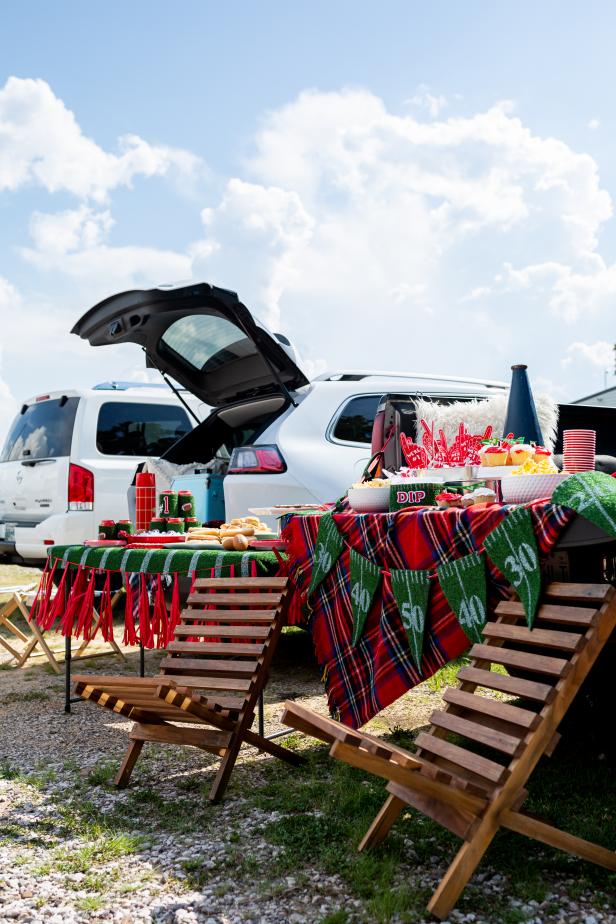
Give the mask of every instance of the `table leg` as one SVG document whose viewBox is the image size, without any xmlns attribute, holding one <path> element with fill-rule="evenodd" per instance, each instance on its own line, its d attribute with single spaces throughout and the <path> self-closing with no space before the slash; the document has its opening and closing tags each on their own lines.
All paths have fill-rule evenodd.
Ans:
<svg viewBox="0 0 616 924">
<path fill-rule="evenodd" d="M 65 660 L 64 664 L 65 668 L 65 704 L 64 711 L 67 715 L 71 713 L 71 658 L 72 654 L 71 649 L 71 637 L 68 633 L 65 638 Z"/>
<path fill-rule="evenodd" d="M 145 677 L 145 650 L 143 645 L 140 641 L 139 645 L 140 649 L 140 658 L 139 663 L 140 677 Z"/>
</svg>

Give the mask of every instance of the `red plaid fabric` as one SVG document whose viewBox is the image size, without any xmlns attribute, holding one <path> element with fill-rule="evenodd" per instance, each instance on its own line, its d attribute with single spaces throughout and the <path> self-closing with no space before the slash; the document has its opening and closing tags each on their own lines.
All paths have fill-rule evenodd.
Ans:
<svg viewBox="0 0 616 924">
<path fill-rule="evenodd" d="M 289 543 L 289 575 L 304 606 L 304 619 L 308 620 L 319 662 L 323 668 L 330 709 L 344 723 L 357 729 L 411 688 L 429 677 L 449 661 L 463 653 L 469 642 L 447 602 L 437 580 L 433 578 L 426 624 L 421 672 L 413 665 L 407 638 L 396 606 L 387 572 L 382 577 L 382 592 L 377 591 L 362 638 L 356 646 L 351 646 L 352 618 L 348 548 L 352 548 L 378 565 L 386 572 L 391 568 L 432 570 L 444 563 L 481 549 L 485 538 L 506 516 L 508 507 L 491 506 L 480 509 L 447 509 L 423 508 L 388 514 L 362 515 L 346 512 L 333 515 L 335 522 L 348 547 L 309 601 L 305 599 L 310 580 L 319 520 L 318 516 L 290 516 L 285 526 L 284 537 Z M 529 505 L 540 555 L 546 556 L 574 514 L 570 510 L 542 501 Z M 489 610 L 508 593 L 509 584 L 486 557 Z"/>
</svg>

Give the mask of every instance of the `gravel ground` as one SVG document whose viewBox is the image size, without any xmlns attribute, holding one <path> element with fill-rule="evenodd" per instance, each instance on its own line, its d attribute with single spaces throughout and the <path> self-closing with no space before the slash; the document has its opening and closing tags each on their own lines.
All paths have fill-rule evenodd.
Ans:
<svg viewBox="0 0 616 924">
<path fill-rule="evenodd" d="M 409 838 L 407 856 L 393 867 L 396 883 L 422 895 L 416 911 L 374 911 L 345 877 L 324 871 L 309 853 L 299 852 L 294 869 L 278 868 L 283 849 L 267 835 L 285 815 L 258 798 L 275 779 L 294 780 L 293 771 L 245 746 L 223 804 L 213 807 L 204 800 L 218 760 L 194 750 L 146 745 L 128 790 L 118 791 L 109 782 L 123 753 L 130 723 L 90 704 L 78 704 L 69 717 L 62 712 L 63 680 L 41 664 L 20 670 L 8 668 L 3 652 L 0 656 L 0 924 L 17 921 L 43 924 L 88 924 L 95 921 L 116 924 L 242 924 L 246 922 L 305 924 L 341 924 L 378 921 L 423 922 L 426 895 L 435 887 L 452 853 L 434 848 L 434 862 L 413 864 L 416 844 Z M 555 874 L 540 899 L 510 895 L 506 869 L 492 867 L 489 855 L 474 878 L 470 895 L 448 920 L 484 924 L 546 921 L 591 924 L 616 921 L 616 910 L 603 891 L 579 888 L 577 860 Z M 279 727 L 284 699 L 296 698 L 325 714 L 326 704 L 307 634 L 294 631 L 283 636 L 266 699 L 268 732 Z M 441 698 L 424 684 L 381 713 L 369 728 L 377 734 L 423 726 Z M 83 671 L 136 673 L 138 656 L 132 651 L 123 664 L 111 656 L 89 660 Z M 314 750 L 314 742 L 295 735 L 292 747 Z M 147 674 L 154 673 L 160 654 L 147 653 Z M 15 574 L 0 566 L 0 584 L 14 582 Z M 306 816 L 323 814 L 315 804 Z M 524 842 L 518 838 L 514 848 L 523 849 Z"/>
</svg>

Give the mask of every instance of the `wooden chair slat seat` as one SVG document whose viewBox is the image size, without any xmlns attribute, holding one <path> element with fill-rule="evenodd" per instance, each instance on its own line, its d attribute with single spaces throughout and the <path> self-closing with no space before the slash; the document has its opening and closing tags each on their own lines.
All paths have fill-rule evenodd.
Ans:
<svg viewBox="0 0 616 924">
<path fill-rule="evenodd" d="M 251 624 L 269 624 L 275 614 L 275 610 L 260 610 L 256 611 L 238 610 L 208 610 L 205 617 L 203 608 L 193 610 L 189 609 L 183 610 L 181 616 L 182 624 L 188 620 L 210 621 L 222 621 L 226 623 Z M 177 632 L 180 636 L 196 634 L 190 630 L 200 628 L 192 622 L 187 625 L 181 625 L 177 627 Z"/>
<path fill-rule="evenodd" d="M 540 721 L 538 714 L 529 709 L 524 708 L 484 696 L 476 695 L 457 688 L 447 688 L 443 695 L 444 701 L 450 705 L 478 715 L 483 714 L 521 728 L 525 730 L 534 729 Z"/>
<path fill-rule="evenodd" d="M 616 625 L 616 591 L 608 585 L 554 583 L 544 589 L 537 616 L 539 627 L 528 630 L 522 605 L 515 601 L 498 604 L 485 630 L 483 644 L 475 644 L 470 651 L 471 664 L 458 672 L 460 687 L 444 691 L 445 708 L 434 713 L 429 731 L 417 735 L 417 753 L 388 754 L 388 742 L 376 749 L 373 737 L 318 716 L 298 704 L 287 702 L 282 721 L 329 743 L 332 757 L 387 779 L 387 799 L 360 844 L 360 850 L 379 845 L 406 806 L 414 807 L 464 840 L 427 907 L 438 919 L 447 917 L 500 827 L 509 829 L 616 871 L 616 852 L 565 833 L 521 811 L 527 792 L 525 785 L 541 756 L 550 756 L 559 739 L 557 728 Z M 524 698 L 522 704 L 505 703 L 481 693 L 482 689 Z M 540 677 L 536 680 L 487 670 L 491 663 Z"/>
<path fill-rule="evenodd" d="M 145 741 L 190 745 L 219 755 L 222 759 L 209 795 L 211 801 L 221 800 L 243 742 L 295 765 L 302 761 L 299 756 L 251 730 L 259 697 L 266 683 L 276 644 L 281 633 L 287 601 L 288 582 L 286 578 L 198 579 L 183 612 L 203 625 L 179 625 L 162 661 L 160 674 L 152 679 L 120 676 L 83 675 L 75 677 L 76 691 L 82 698 L 135 721 L 129 736 L 129 746 L 115 781 L 117 786 L 126 786 Z"/>
<path fill-rule="evenodd" d="M 538 608 L 534 622 L 535 626 L 545 623 L 557 625 L 585 628 L 596 623 L 597 617 L 597 610 L 586 607 L 566 606 L 554 604 L 545 604 Z M 513 616 L 517 619 L 524 616 L 524 609 L 523 604 L 517 601 L 503 601 L 497 605 L 495 612 L 497 616 Z"/>
<path fill-rule="evenodd" d="M 258 657 L 261 648 L 261 644 L 230 642 L 212 642 L 208 644 L 208 653 L 211 657 L 213 655 L 230 656 L 239 656 Z M 167 649 L 170 654 L 195 654 L 195 645 L 204 643 L 183 641 L 181 642 L 171 642 Z"/>
<path fill-rule="evenodd" d="M 505 623 L 496 623 L 490 622 L 483 628 L 483 635 L 487 638 L 518 643 L 528 646 L 566 651 L 577 651 L 583 645 L 583 635 L 576 632 L 571 632 L 537 628 L 530 629 L 525 626 L 512 625 Z"/>
<path fill-rule="evenodd" d="M 470 657 L 476 661 L 496 664 L 506 667 L 512 667 L 534 673 L 542 674 L 558 678 L 570 671 L 570 662 L 566 659 L 553 657 L 484 644 L 474 644 L 470 651 Z"/>
</svg>

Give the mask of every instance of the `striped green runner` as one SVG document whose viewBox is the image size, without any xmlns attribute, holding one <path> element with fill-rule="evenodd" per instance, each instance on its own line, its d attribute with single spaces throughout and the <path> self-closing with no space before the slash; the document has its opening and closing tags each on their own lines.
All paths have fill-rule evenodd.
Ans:
<svg viewBox="0 0 616 924">
<path fill-rule="evenodd" d="M 267 574 L 275 573 L 280 566 L 274 552 L 262 551 L 236 552 L 235 551 L 166 549 L 157 550 L 137 549 L 130 550 L 118 547 L 92 548 L 81 545 L 58 545 L 51 548 L 49 552 L 50 562 L 57 560 L 74 567 L 80 566 L 94 569 L 125 573 L 172 574 L 176 573 L 180 574 L 210 572 L 213 568 L 220 572 L 235 565 L 235 576 L 240 576 L 245 572 L 248 576 L 251 561 L 255 561 L 259 570 Z"/>
</svg>

